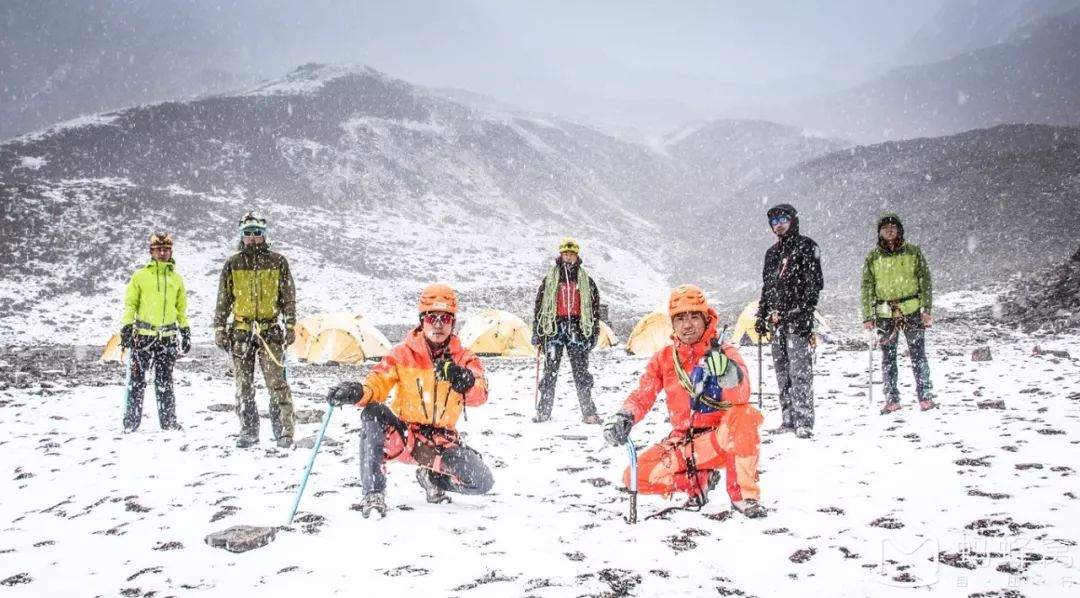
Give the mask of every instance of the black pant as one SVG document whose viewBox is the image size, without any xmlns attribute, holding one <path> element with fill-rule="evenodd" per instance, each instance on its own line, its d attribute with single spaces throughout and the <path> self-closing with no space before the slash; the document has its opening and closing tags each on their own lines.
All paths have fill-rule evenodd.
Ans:
<svg viewBox="0 0 1080 598">
<path fill-rule="evenodd" d="M 591 396 L 591 391 L 593 384 L 593 376 L 588 372 L 589 347 L 585 345 L 569 344 L 564 348 L 568 354 L 582 415 L 584 417 L 596 414 L 596 409 Z M 555 388 L 564 347 L 562 343 L 546 343 L 545 350 L 544 375 L 540 385 L 540 398 L 537 410 L 540 415 L 549 416 L 552 410 L 555 397 Z"/>
<path fill-rule="evenodd" d="M 416 438 L 411 456 L 419 466 L 429 468 L 434 472 L 432 479 L 441 490 L 457 493 L 477 495 L 489 492 L 493 486 L 493 476 L 477 451 L 466 446 L 458 440 L 448 444 L 437 445 L 427 443 L 423 438 Z M 386 440 L 389 435 L 403 447 L 408 434 L 423 434 L 424 430 L 420 426 L 404 424 L 385 404 L 373 403 L 364 408 L 361 414 L 360 453 L 361 482 L 365 494 L 384 491 L 386 485 L 385 460 Z M 429 428 L 428 432 L 439 434 L 441 429 Z M 394 459 L 400 455 L 388 455 Z M 455 439 L 457 433 L 450 432 Z"/>
<path fill-rule="evenodd" d="M 141 423 L 143 403 L 146 385 L 146 372 L 152 368 L 154 372 L 154 382 L 159 422 L 162 429 L 174 429 L 177 425 L 175 410 L 175 398 L 173 386 L 173 370 L 177 355 L 177 345 L 174 337 L 136 337 L 136 345 L 132 350 L 129 365 L 129 374 L 123 423 L 126 430 L 135 431 Z"/>
</svg>

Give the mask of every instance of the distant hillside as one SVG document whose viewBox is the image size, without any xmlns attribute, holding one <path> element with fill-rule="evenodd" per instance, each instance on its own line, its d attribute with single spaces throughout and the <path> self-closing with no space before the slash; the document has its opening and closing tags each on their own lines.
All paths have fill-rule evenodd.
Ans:
<svg viewBox="0 0 1080 598">
<path fill-rule="evenodd" d="M 858 284 L 862 261 L 876 240 L 875 217 L 884 210 L 898 211 L 905 223 L 908 240 L 924 248 L 940 288 L 1005 280 L 1015 272 L 1063 259 L 1074 249 L 1080 215 L 1080 129 L 1032 125 L 1006 125 L 947 137 L 884 143 L 841 150 L 786 170 L 781 177 L 746 188 L 724 200 L 724 217 L 715 223 L 701 222 L 693 235 L 703 239 L 702 255 L 713 256 L 739 255 L 753 258 L 703 262 L 702 275 L 713 272 L 730 287 L 742 285 L 750 292 L 760 284 L 760 256 L 774 240 L 764 216 L 767 206 L 782 202 L 793 203 L 801 212 L 802 230 L 821 244 L 829 295 L 851 297 Z"/>
<path fill-rule="evenodd" d="M 784 170 L 801 162 L 830 153 L 848 145 L 843 141 L 815 136 L 801 129 L 765 121 L 724 119 L 687 125 L 664 138 L 664 149 L 686 168 L 690 177 L 704 194 L 723 194 L 777 175 Z"/>
<path fill-rule="evenodd" d="M 1024 123 L 1073 126 L 1080 125 L 1080 8 L 1023 28 L 1005 42 L 935 63 L 899 68 L 858 87 L 787 108 L 771 115 L 772 119 L 789 122 L 866 143 L 885 140 L 944 135 L 1001 124 Z"/>
</svg>

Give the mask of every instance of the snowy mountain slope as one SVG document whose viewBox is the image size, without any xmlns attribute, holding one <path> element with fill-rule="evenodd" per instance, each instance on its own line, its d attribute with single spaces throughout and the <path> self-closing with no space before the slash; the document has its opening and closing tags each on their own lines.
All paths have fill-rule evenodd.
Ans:
<svg viewBox="0 0 1080 598">
<path fill-rule="evenodd" d="M 238 555 L 205 546 L 205 534 L 236 524 L 283 525 L 310 452 L 271 449 L 268 423 L 259 450 L 232 449 L 236 423 L 231 410 L 232 388 L 221 359 L 184 359 L 177 365 L 181 433 L 157 431 L 151 400 L 142 431 L 120 435 L 120 371 L 82 363 L 78 374 L 45 373 L 6 379 L 0 392 L 0 411 L 9 431 L 0 441 L 7 481 L 1 495 L 0 578 L 7 595 L 234 595 L 258 592 L 352 595 L 358 587 L 384 596 L 419 592 L 443 596 L 569 596 L 748 595 L 906 596 L 914 585 L 931 596 L 1065 596 L 1080 577 L 1076 555 L 1080 529 L 1073 514 L 1080 491 L 1075 462 L 1080 454 L 1080 383 L 1075 360 L 1030 354 L 1033 341 L 1080 356 L 1080 337 L 1038 338 L 960 324 L 932 331 L 931 364 L 942 408 L 924 414 L 914 409 L 909 369 L 901 362 L 904 410 L 889 418 L 866 406 L 866 352 L 820 348 L 817 369 L 818 422 L 815 440 L 764 436 L 760 477 L 769 518 L 752 521 L 730 513 L 722 489 L 700 513 L 685 512 L 626 525 L 627 497 L 617 489 L 627 452 L 604 446 L 597 427 L 580 424 L 567 374 L 562 377 L 554 420 L 531 425 L 533 361 L 485 359 L 493 391 L 489 404 L 472 410 L 462 428 L 493 470 L 497 484 L 489 497 L 455 497 L 452 505 L 428 505 L 408 466 L 389 465 L 388 518 L 366 520 L 350 507 L 360 500 L 355 440 L 360 415 L 351 406 L 334 412 L 327 435 L 338 443 L 320 452 L 295 525 L 281 530 L 269 546 Z M 645 361 L 608 352 L 596 357 L 596 399 L 602 414 L 617 410 Z M 297 367 L 291 370 L 300 409 L 326 409 L 321 396 L 337 379 L 358 377 L 366 368 Z M 661 403 L 634 431 L 634 440 L 648 445 L 667 433 Z M 639 500 L 640 518 L 682 501 L 643 496 Z M 967 355 L 980 342 L 990 342 L 995 361 L 975 363 Z M 780 424 L 773 394 L 766 395 L 766 428 Z M 298 428 L 298 436 L 317 432 L 319 413 Z M 977 408 L 977 402 L 1004 400 L 1005 410 Z M 766 393 L 776 389 L 766 350 Z M 743 350 L 756 382 L 754 351 Z"/>
<path fill-rule="evenodd" d="M 676 178 L 667 158 L 577 125 L 480 113 L 372 70 L 306 65 L 283 79 L 237 95 L 140 107 L 22 137 L 0 145 L 0 255 L 4 255 L 5 278 L 0 289 L 0 330 L 5 342 L 33 342 L 56 334 L 101 337 L 114 327 L 120 290 L 131 270 L 145 259 L 144 239 L 154 227 L 177 233 L 180 270 L 196 293 L 193 308 L 203 334 L 220 265 L 232 249 L 235 221 L 246 209 L 259 208 L 268 216 L 277 246 L 295 261 L 295 275 L 308 283 L 300 287 L 301 311 L 350 308 L 371 312 L 376 323 L 409 321 L 409 307 L 422 284 L 442 278 L 463 287 L 466 304 L 479 311 L 492 306 L 524 312 L 560 236 L 576 235 L 615 312 L 635 313 L 659 300 L 653 294 L 670 285 L 657 273 L 679 253 L 679 244 L 625 246 L 623 238 L 656 238 L 658 228 L 646 217 L 664 202 L 678 200 L 668 187 Z M 60 327 L 35 336 L 18 332 L 47 318 Z"/>
</svg>

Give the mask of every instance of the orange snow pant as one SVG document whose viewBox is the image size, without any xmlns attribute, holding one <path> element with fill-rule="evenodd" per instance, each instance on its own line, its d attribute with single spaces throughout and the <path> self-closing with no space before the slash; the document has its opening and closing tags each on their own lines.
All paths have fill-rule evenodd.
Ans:
<svg viewBox="0 0 1080 598">
<path fill-rule="evenodd" d="M 758 432 L 763 416 L 749 405 L 740 405 L 733 408 L 719 427 L 695 429 L 692 440 L 688 439 L 686 432 L 674 431 L 660 443 L 647 449 L 638 456 L 638 493 L 669 495 L 675 492 L 685 492 L 692 496 L 704 493 L 712 470 L 724 470 L 727 490 L 731 500 L 760 499 L 757 468 L 759 455 L 760 439 Z M 626 468 L 623 477 L 624 486 L 629 487 L 630 469 Z M 688 463 L 692 459 L 698 474 L 690 476 Z"/>
</svg>

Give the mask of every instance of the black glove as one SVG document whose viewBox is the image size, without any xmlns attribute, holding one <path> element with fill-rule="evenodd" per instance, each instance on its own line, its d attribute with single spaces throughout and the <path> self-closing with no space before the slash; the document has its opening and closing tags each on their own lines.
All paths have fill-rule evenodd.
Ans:
<svg viewBox="0 0 1080 598">
<path fill-rule="evenodd" d="M 445 380 L 449 381 L 453 391 L 464 394 L 474 386 L 475 382 L 475 375 L 468 369 L 455 363 L 449 358 L 445 357 L 436 361 L 434 365 L 437 379 Z"/>
<path fill-rule="evenodd" d="M 364 389 L 362 384 L 358 382 L 342 382 L 330 390 L 327 397 L 327 402 L 331 405 L 336 406 L 340 406 L 348 404 L 354 404 L 360 401 L 363 397 L 363 393 Z"/>
<path fill-rule="evenodd" d="M 540 336 L 535 332 L 533 332 L 531 340 L 531 344 L 536 347 L 542 346 L 542 340 Z"/>
<path fill-rule="evenodd" d="M 131 349 L 134 344 L 134 338 L 135 332 L 133 324 L 127 324 L 122 327 L 120 333 L 120 341 L 121 347 Z"/>
<path fill-rule="evenodd" d="M 760 336 L 764 336 L 768 334 L 768 326 L 766 320 L 763 318 L 758 318 L 755 323 L 754 328 L 755 332 Z"/>
<path fill-rule="evenodd" d="M 227 330 L 223 327 L 219 327 L 215 329 L 215 344 L 220 350 L 229 351 L 231 348 L 231 344 Z"/>
<path fill-rule="evenodd" d="M 182 354 L 186 354 L 190 352 L 191 348 L 191 335 L 189 327 L 180 328 L 180 339 L 179 348 Z"/>
<path fill-rule="evenodd" d="M 287 326 L 285 333 L 285 347 L 291 346 L 296 340 L 296 335 L 295 330 L 293 326 Z"/>
<path fill-rule="evenodd" d="M 627 442 L 633 422 L 632 415 L 623 411 L 620 411 L 609 417 L 603 422 L 603 434 L 606 442 L 613 446 L 621 446 Z"/>
</svg>

